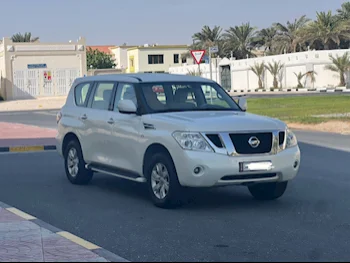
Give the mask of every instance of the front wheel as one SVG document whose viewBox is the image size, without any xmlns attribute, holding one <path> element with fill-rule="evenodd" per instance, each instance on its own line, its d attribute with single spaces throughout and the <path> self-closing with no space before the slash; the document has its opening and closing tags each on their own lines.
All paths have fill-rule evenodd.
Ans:
<svg viewBox="0 0 350 263">
<path fill-rule="evenodd" d="M 83 157 L 81 148 L 79 142 L 75 140 L 71 140 L 68 144 L 65 150 L 64 156 L 65 162 L 65 169 L 67 177 L 72 184 L 81 185 L 88 184 L 91 180 L 93 176 L 93 172 L 92 171 L 85 168 L 85 163 Z"/>
<path fill-rule="evenodd" d="M 155 206 L 162 208 L 173 208 L 181 205 L 182 201 L 180 198 L 182 188 L 178 180 L 178 179 L 175 167 L 172 161 L 171 157 L 164 153 L 158 153 L 153 155 L 148 166 L 147 173 L 146 175 L 148 188 L 153 202 Z"/>
<path fill-rule="evenodd" d="M 278 182 L 276 183 L 263 183 L 250 186 L 248 188 L 253 197 L 259 200 L 274 200 L 280 198 L 285 192 L 287 188 L 288 182 Z"/>
</svg>

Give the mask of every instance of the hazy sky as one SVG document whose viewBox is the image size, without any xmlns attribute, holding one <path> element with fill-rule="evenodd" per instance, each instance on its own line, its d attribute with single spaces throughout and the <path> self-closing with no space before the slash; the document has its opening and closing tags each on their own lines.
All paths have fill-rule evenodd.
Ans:
<svg viewBox="0 0 350 263">
<path fill-rule="evenodd" d="M 314 19 L 317 11 L 337 10 L 345 0 L 212 0 L 178 0 L 172 1 L 168 0 L 100 0 L 96 1 L 88 0 L 1 0 L 2 8 L 0 19 L 0 36 L 11 36 L 15 33 L 29 31 L 35 36 L 39 36 L 42 42 L 63 42 L 71 40 L 75 41 L 80 36 L 85 36 L 89 45 L 120 45 L 124 43 L 133 44 L 155 43 L 162 44 L 189 44 L 193 33 L 197 32 L 206 24 L 210 26 L 218 25 L 226 28 L 249 21 L 253 25 L 260 28 L 268 26 L 274 22 L 285 22 L 305 14 Z"/>
</svg>

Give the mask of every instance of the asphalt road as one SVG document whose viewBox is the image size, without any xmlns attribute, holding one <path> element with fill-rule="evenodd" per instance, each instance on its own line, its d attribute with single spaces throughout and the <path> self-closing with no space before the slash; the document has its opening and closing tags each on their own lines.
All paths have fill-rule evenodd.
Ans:
<svg viewBox="0 0 350 263">
<path fill-rule="evenodd" d="M 164 210 L 154 207 L 149 200 L 144 186 L 97 173 L 89 186 L 72 186 L 65 177 L 62 161 L 55 152 L 16 154 L 5 154 L 0 156 L 0 200 L 31 214 L 53 225 L 70 232 L 99 245 L 131 261 L 293 261 L 346 261 L 350 256 L 349 244 L 350 228 L 350 211 L 349 170 L 350 150 L 347 152 L 301 143 L 302 161 L 299 176 L 290 184 L 286 193 L 281 199 L 271 202 L 254 201 L 245 187 L 230 187 L 192 192 L 193 201 L 178 210 Z M 341 142 L 340 137 L 333 142 L 335 148 Z M 309 133 L 303 136 L 307 140 L 315 135 Z M 327 136 L 322 139 L 326 141 Z"/>
<path fill-rule="evenodd" d="M 56 129 L 57 126 L 56 121 L 56 115 L 58 111 L 59 110 L 39 110 L 35 111 L 29 111 L 7 112 L 0 112 L 0 122 L 20 123 L 21 124 L 32 125 L 41 127 L 46 128 Z"/>
</svg>

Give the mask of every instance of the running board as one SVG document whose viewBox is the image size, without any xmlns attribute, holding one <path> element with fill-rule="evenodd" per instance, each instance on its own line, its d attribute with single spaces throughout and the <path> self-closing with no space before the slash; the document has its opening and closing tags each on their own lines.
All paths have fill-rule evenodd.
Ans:
<svg viewBox="0 0 350 263">
<path fill-rule="evenodd" d="M 87 169 L 92 170 L 92 171 L 106 174 L 117 177 L 119 178 L 137 182 L 140 183 L 144 183 L 146 182 L 146 178 L 134 175 L 135 174 L 129 175 L 122 175 L 117 169 L 107 168 L 106 166 L 106 168 L 98 166 L 86 164 L 85 167 Z"/>
</svg>

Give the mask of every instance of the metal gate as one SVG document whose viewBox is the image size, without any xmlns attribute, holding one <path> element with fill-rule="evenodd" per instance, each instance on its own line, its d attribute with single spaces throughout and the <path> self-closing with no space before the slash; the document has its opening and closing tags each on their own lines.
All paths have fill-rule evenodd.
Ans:
<svg viewBox="0 0 350 263">
<path fill-rule="evenodd" d="M 17 99 L 24 99 L 36 97 L 39 95 L 39 70 L 18 70 L 13 72 L 13 97 Z"/>
<path fill-rule="evenodd" d="M 67 95 L 70 89 L 72 84 L 76 78 L 80 76 L 80 70 L 76 69 L 57 69 L 53 70 L 49 69 L 34 69 L 32 70 L 20 70 L 14 71 L 13 76 L 13 95 L 14 99 L 24 99 L 42 96 L 63 96 Z M 47 74 L 50 74 L 50 78 L 47 77 Z"/>
<path fill-rule="evenodd" d="M 222 66 L 221 77 L 221 85 L 226 91 L 230 92 L 231 90 L 231 73 L 230 66 Z"/>
<path fill-rule="evenodd" d="M 55 74 L 56 86 L 56 95 L 60 96 L 63 95 L 67 95 L 70 89 L 72 84 L 76 78 L 80 75 L 80 72 L 76 69 L 58 69 L 60 70 L 56 70 Z"/>
</svg>

